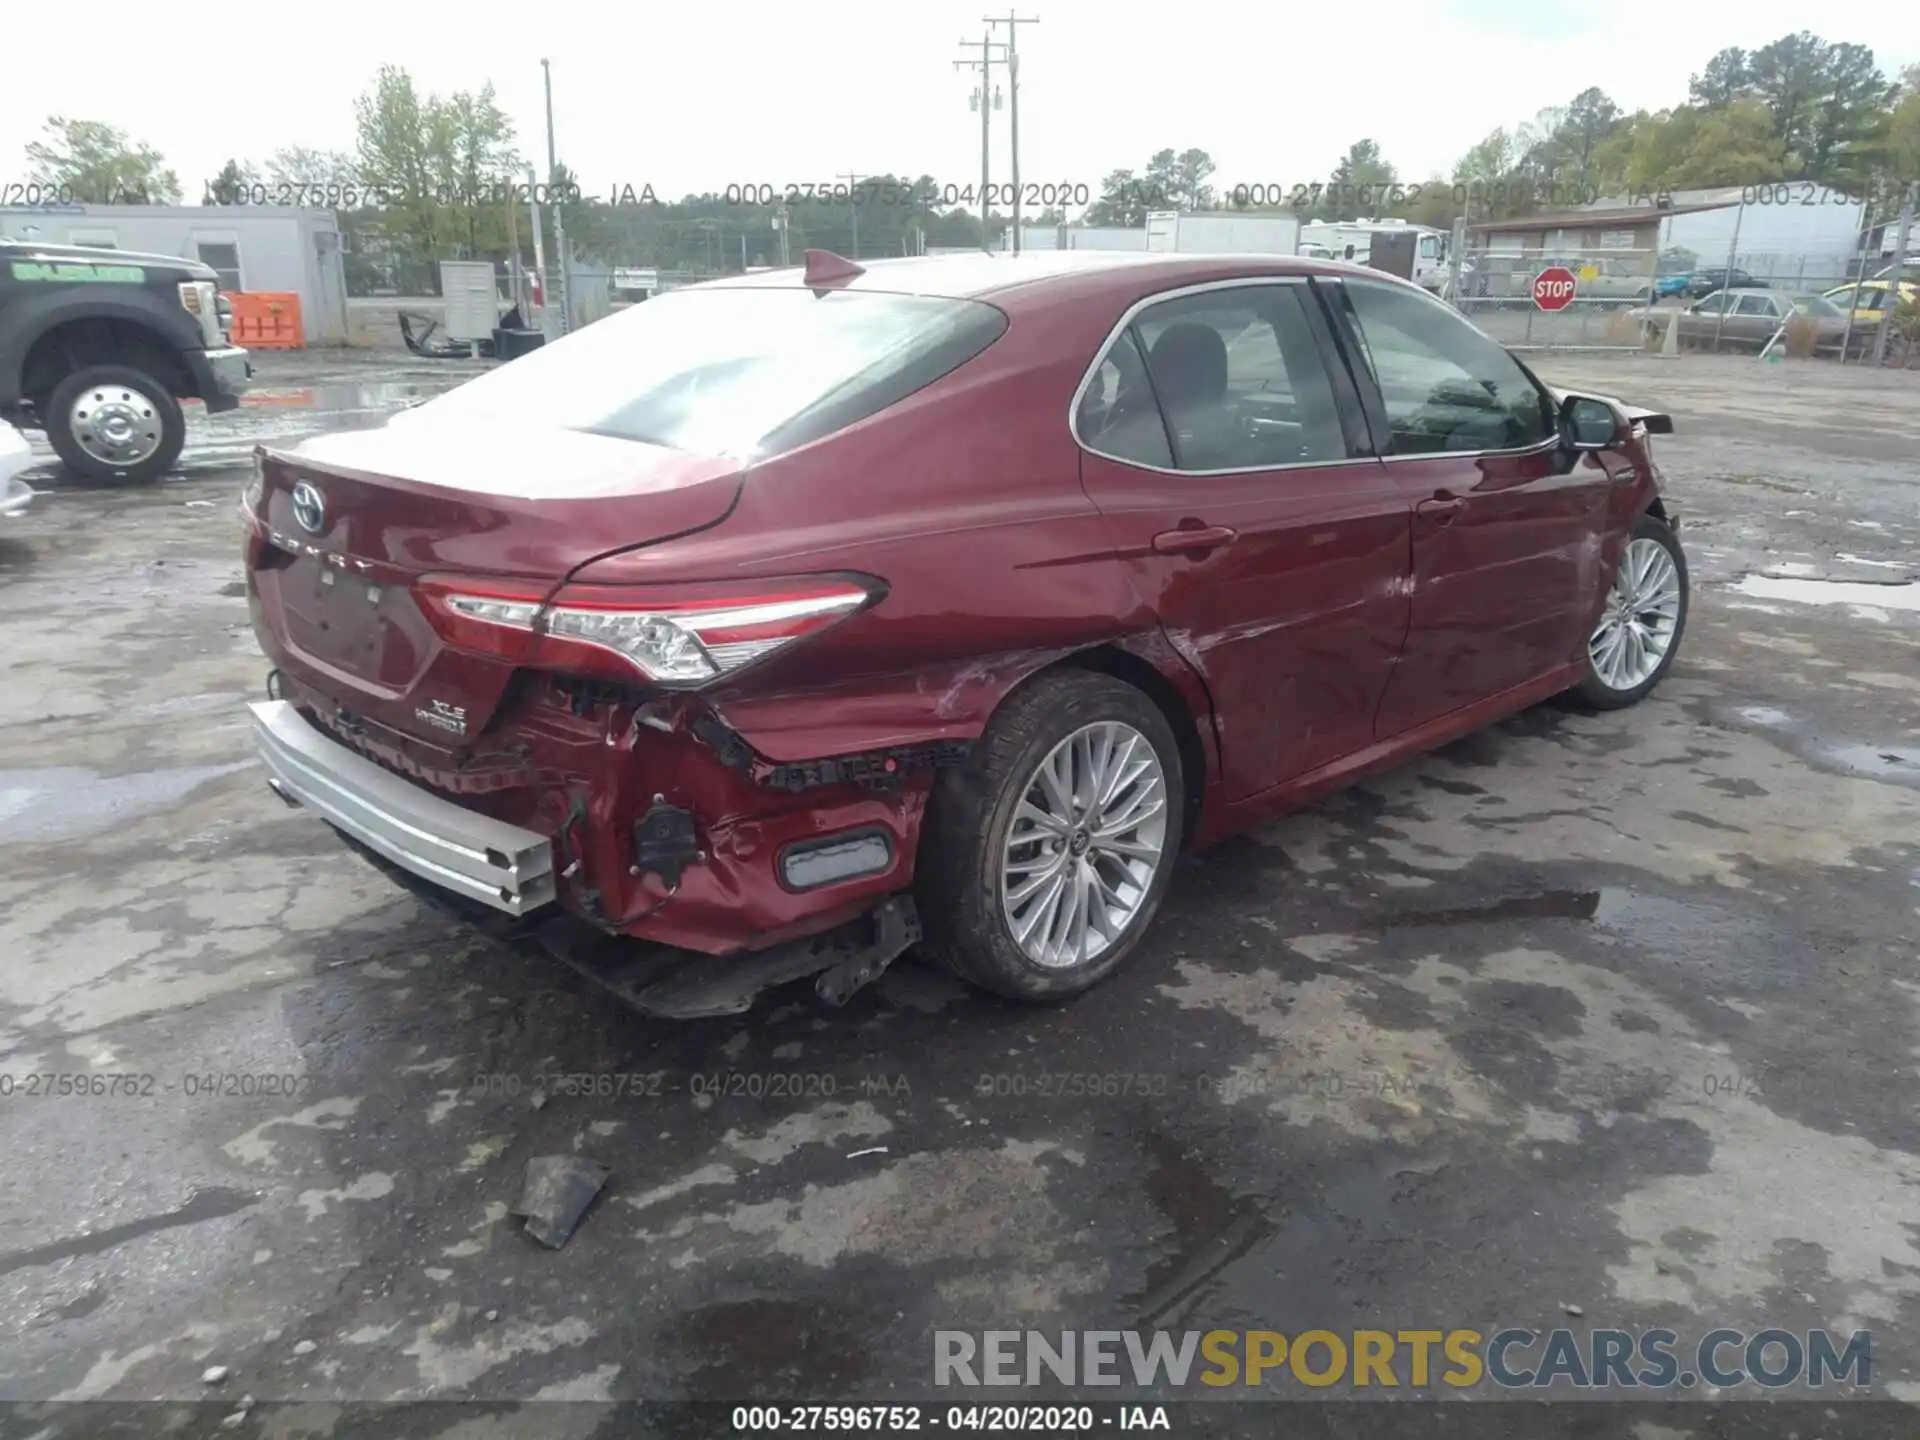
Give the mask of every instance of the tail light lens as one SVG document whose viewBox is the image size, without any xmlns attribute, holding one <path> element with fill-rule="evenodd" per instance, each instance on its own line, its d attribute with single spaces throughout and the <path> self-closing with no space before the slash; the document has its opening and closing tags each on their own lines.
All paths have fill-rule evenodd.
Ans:
<svg viewBox="0 0 1920 1440">
<path fill-rule="evenodd" d="M 667 686 L 693 687 L 718 679 L 819 633 L 880 597 L 877 582 L 840 576 L 671 588 L 579 585 L 564 587 L 547 599 L 546 587 L 454 577 L 426 577 L 415 588 L 434 627 L 450 644 L 516 664 L 626 681 L 639 679 Z"/>
</svg>

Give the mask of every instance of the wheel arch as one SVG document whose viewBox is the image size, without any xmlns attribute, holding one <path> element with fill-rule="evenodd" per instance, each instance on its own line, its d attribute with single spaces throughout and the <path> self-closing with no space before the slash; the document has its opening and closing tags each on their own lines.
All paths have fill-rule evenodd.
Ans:
<svg viewBox="0 0 1920 1440">
<path fill-rule="evenodd" d="M 1182 848 L 1191 845 L 1214 770 L 1213 757 L 1189 696 L 1153 661 L 1120 643 L 1103 643 L 1067 654 L 1034 671 L 1000 697 L 996 712 L 1014 695 L 1065 671 L 1087 671 L 1106 675 L 1139 690 L 1165 717 L 1178 745 L 1183 787 Z"/>
<path fill-rule="evenodd" d="M 137 316 L 116 314 L 71 317 L 50 325 L 33 340 L 22 355 L 18 386 L 20 395 L 41 407 L 64 378 L 94 365 L 123 365 L 149 374 L 174 397 L 193 393 L 194 384 L 170 339 L 156 326 Z"/>
</svg>

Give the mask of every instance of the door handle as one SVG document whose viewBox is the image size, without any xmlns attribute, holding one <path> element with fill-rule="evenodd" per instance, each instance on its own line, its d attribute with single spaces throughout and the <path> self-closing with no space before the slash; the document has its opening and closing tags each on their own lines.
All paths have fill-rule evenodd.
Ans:
<svg viewBox="0 0 1920 1440">
<path fill-rule="evenodd" d="M 1158 553 L 1179 553 L 1211 550 L 1227 543 L 1236 538 L 1238 532 L 1226 526 L 1201 526 L 1160 532 L 1152 537 L 1152 548 Z"/>
<path fill-rule="evenodd" d="M 1417 512 L 1420 517 L 1433 526 L 1440 527 L 1451 524 L 1465 507 L 1466 500 L 1455 492 L 1444 488 L 1436 491 L 1431 498 L 1418 504 Z"/>
</svg>

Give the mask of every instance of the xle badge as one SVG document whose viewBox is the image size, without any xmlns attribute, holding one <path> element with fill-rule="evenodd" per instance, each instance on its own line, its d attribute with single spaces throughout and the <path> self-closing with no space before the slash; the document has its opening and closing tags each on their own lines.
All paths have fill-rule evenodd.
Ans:
<svg viewBox="0 0 1920 1440">
<path fill-rule="evenodd" d="M 465 707 L 450 705 L 441 701 L 433 700 L 428 702 L 428 706 L 416 709 L 416 718 L 431 726 L 459 737 L 464 737 L 467 731 L 466 712 Z"/>
</svg>

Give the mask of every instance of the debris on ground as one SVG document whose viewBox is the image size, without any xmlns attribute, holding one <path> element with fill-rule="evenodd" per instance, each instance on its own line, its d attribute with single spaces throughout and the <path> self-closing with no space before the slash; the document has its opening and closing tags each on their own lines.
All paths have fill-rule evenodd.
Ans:
<svg viewBox="0 0 1920 1440">
<path fill-rule="evenodd" d="M 1571 1316 L 1579 1317 L 1584 1315 L 1583 1307 L 1569 1302 L 1562 1302 L 1561 1307 L 1565 1313 Z"/>
<path fill-rule="evenodd" d="M 297 1356 L 303 1356 L 311 1354 L 317 1349 L 315 1342 L 303 1339 L 295 1343 L 292 1348 L 292 1353 Z"/>
<path fill-rule="evenodd" d="M 883 1154 L 888 1153 L 888 1147 L 880 1146 L 875 1146 L 850 1153 L 846 1158 L 851 1159 L 873 1154 Z"/>
<path fill-rule="evenodd" d="M 201 1383 L 205 1385 L 218 1385 L 223 1383 L 230 1377 L 230 1368 L 221 1364 L 205 1368 L 201 1376 Z"/>
<path fill-rule="evenodd" d="M 526 1232 L 546 1247 L 557 1249 L 564 1245 L 612 1172 L 606 1166 L 574 1156 L 535 1156 L 527 1162 L 520 1198 L 509 1214 L 526 1217 Z"/>
</svg>

